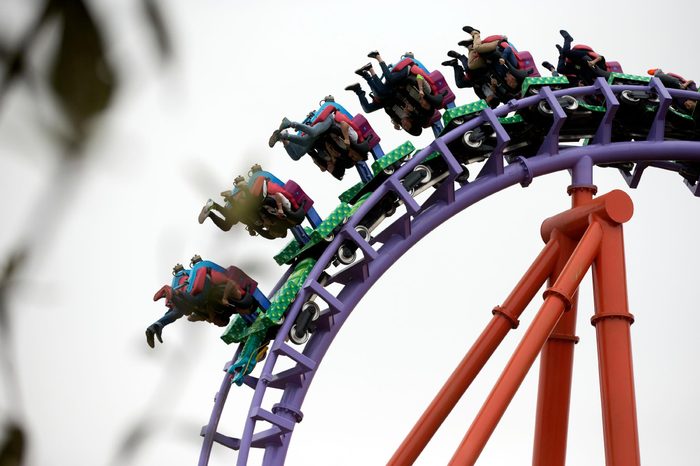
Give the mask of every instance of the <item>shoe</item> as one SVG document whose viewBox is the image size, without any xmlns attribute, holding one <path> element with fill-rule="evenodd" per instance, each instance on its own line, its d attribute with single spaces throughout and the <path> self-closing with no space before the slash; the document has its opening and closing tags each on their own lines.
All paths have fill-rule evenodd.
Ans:
<svg viewBox="0 0 700 466">
<path fill-rule="evenodd" d="M 372 51 L 367 54 L 367 57 L 374 59 L 375 59 L 381 54 L 376 50 Z"/>
<path fill-rule="evenodd" d="M 358 83 L 354 83 L 345 87 L 345 90 L 350 91 L 357 93 L 360 93 L 362 90 L 361 85 Z"/>
<path fill-rule="evenodd" d="M 465 32 L 469 34 L 471 34 L 475 32 L 480 34 L 480 31 L 470 26 L 465 26 L 461 29 Z"/>
<path fill-rule="evenodd" d="M 372 69 L 372 65 L 371 63 L 367 63 L 367 64 L 356 70 L 355 69 L 355 74 L 356 74 L 363 77 L 365 76 L 365 73 L 369 72 L 370 69 Z"/>
<path fill-rule="evenodd" d="M 281 131 L 282 130 L 289 128 L 293 126 L 293 122 L 288 119 L 289 118 L 284 117 L 278 129 Z"/>
<path fill-rule="evenodd" d="M 447 55 L 452 58 L 454 58 L 456 59 L 461 57 L 462 55 L 455 51 L 451 50 L 447 52 Z"/>
<path fill-rule="evenodd" d="M 550 62 L 546 61 L 543 61 L 541 65 L 546 69 L 550 71 L 551 72 L 555 70 L 555 68 Z"/>
<path fill-rule="evenodd" d="M 561 56 L 563 52 L 563 47 L 558 44 L 555 45 L 558 51 L 560 56 Z"/>
<path fill-rule="evenodd" d="M 565 30 L 559 30 L 560 33 L 564 39 L 564 40 L 573 41 L 573 37 Z"/>
<path fill-rule="evenodd" d="M 213 200 L 209 199 L 200 212 L 198 219 L 199 224 L 203 224 L 207 217 L 208 217 L 208 213 L 209 213 L 214 204 Z"/>
<path fill-rule="evenodd" d="M 273 131 L 273 132 L 269 139 L 268 144 L 271 149 L 275 145 L 277 141 L 278 142 L 280 138 L 281 130 L 277 129 Z"/>
<path fill-rule="evenodd" d="M 473 39 L 468 39 L 458 42 L 458 45 L 462 46 L 467 47 L 467 48 L 473 44 Z"/>
<path fill-rule="evenodd" d="M 452 60 L 443 61 L 441 64 L 441 65 L 446 66 L 450 66 L 454 67 L 458 65 L 458 60 L 456 59 L 450 59 Z"/>
</svg>

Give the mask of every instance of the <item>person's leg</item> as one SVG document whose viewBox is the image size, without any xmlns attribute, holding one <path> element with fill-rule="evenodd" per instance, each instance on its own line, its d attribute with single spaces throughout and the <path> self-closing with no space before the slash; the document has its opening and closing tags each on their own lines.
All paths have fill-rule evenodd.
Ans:
<svg viewBox="0 0 700 466">
<path fill-rule="evenodd" d="M 562 74 L 566 74 L 566 67 L 565 62 L 571 50 L 571 45 L 573 41 L 572 36 L 568 32 L 564 30 L 560 30 L 560 33 L 564 39 L 563 46 L 557 46 L 559 53 L 557 68 L 557 72 Z"/>
<path fill-rule="evenodd" d="M 471 49 L 468 54 L 468 70 L 475 70 L 483 68 L 487 65 L 485 61 L 475 50 Z"/>
<path fill-rule="evenodd" d="M 386 82 L 391 85 L 397 85 L 408 77 L 410 73 L 410 67 L 406 67 L 399 71 L 393 71 L 385 72 L 384 75 Z M 387 66 L 384 64 L 383 68 Z"/>
<path fill-rule="evenodd" d="M 511 47 L 507 47 L 503 49 L 502 56 L 509 64 L 513 67 L 517 69 L 519 65 L 516 57 Z"/>
<path fill-rule="evenodd" d="M 308 138 L 315 139 L 329 129 L 332 124 L 334 119 L 332 114 L 329 114 L 324 120 L 312 125 L 308 125 L 301 123 L 297 123 L 295 122 L 290 125 L 293 129 L 304 133 L 308 136 L 301 136 L 294 134 L 290 134 L 284 133 L 280 135 L 280 139 L 286 139 L 298 143 L 302 142 L 297 138 Z"/>
<path fill-rule="evenodd" d="M 229 231 L 234 223 L 229 220 L 220 217 L 212 211 L 210 211 L 207 216 L 215 225 L 223 231 Z"/>
<path fill-rule="evenodd" d="M 480 33 L 476 31 L 472 32 L 473 42 L 472 48 L 476 53 L 483 54 L 487 54 L 492 52 L 496 50 L 498 46 L 498 41 L 494 41 L 486 43 L 483 43 L 480 37 Z"/>
<path fill-rule="evenodd" d="M 283 140 L 283 145 L 287 153 L 292 159 L 296 161 L 303 157 L 307 153 L 311 146 L 311 144 L 304 141 L 304 144 L 293 141 L 286 139 Z M 303 139 L 311 139 L 307 137 Z"/>
</svg>

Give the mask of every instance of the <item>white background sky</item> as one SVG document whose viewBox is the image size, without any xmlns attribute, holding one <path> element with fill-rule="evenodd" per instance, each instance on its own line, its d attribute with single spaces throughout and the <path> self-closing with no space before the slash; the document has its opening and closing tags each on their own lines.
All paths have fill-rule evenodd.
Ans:
<svg viewBox="0 0 700 466">
<path fill-rule="evenodd" d="M 357 80 L 352 70 L 367 62 L 366 53 L 378 48 L 388 61 L 411 49 L 428 68 L 436 68 L 465 36 L 460 27 L 469 24 L 488 34 L 505 33 L 519 49 L 531 51 L 537 62 L 555 59 L 560 27 L 621 65 L 626 72 L 642 74 L 653 66 L 700 79 L 700 65 L 691 44 L 697 44 L 697 5 L 692 1 L 641 2 L 498 2 L 303 2 L 170 1 L 166 11 L 175 39 L 176 60 L 166 69 L 159 69 L 134 1 L 93 1 L 96 13 L 107 29 L 109 49 L 123 74 L 121 94 L 90 148 L 91 157 L 74 186 L 74 203 L 44 251 L 30 263 L 11 302 L 20 381 L 31 438 L 31 465 L 106 465 L 135 417 L 153 419 L 158 433 L 131 461 L 135 465 L 190 465 L 197 462 L 200 426 L 207 422 L 225 362 L 236 349 L 221 342 L 219 327 L 179 322 L 164 330 L 165 345 L 149 350 L 142 331 L 165 311 L 150 298 L 168 280 L 171 267 L 196 253 L 222 264 L 242 266 L 268 291 L 284 271 L 271 258 L 287 243 L 248 237 L 243 231 L 222 233 L 209 222 L 199 226 L 195 219 L 204 200 L 214 197 L 256 161 L 283 179 L 295 179 L 313 197 L 322 216 L 337 204 L 336 195 L 357 181 L 350 171 L 342 183 L 318 171 L 310 160 L 291 161 L 280 146 L 268 149 L 267 138 L 283 116 L 300 119 L 329 93 L 353 113 L 362 111 L 355 97 L 342 89 Z M 466 210 L 423 240 L 387 272 L 356 309 L 325 358 L 304 405 L 305 420 L 295 429 L 287 465 L 383 464 L 387 460 L 445 380 L 540 249 L 539 225 L 543 219 L 568 207 L 568 174 L 558 174 L 535 180 L 527 190 L 516 186 Z M 618 187 L 630 192 L 636 213 L 625 229 L 630 311 L 637 317 L 632 329 L 641 451 L 644 464 L 697 465 L 699 424 L 696 328 L 699 323 L 696 271 L 700 256 L 697 246 L 700 206 L 675 174 L 648 170 L 638 190 L 629 191 L 614 169 L 596 169 L 595 180 L 601 194 Z M 45 111 L 30 103 L 28 88 L 19 88 L 5 103 L 0 114 L 0 195 L 3 219 L 0 235 L 0 258 L 19 241 L 38 201 L 50 215 L 52 199 L 36 199 L 45 190 L 55 164 L 54 149 L 37 131 L 36 115 Z M 568 464 L 578 466 L 604 463 L 590 282 L 587 278 L 582 286 L 570 424 Z M 447 463 L 537 308 L 530 308 L 416 464 L 433 465 Z M 479 464 L 528 464 L 531 458 L 538 361 L 484 451 Z M 233 388 L 219 429 L 227 435 L 240 436 L 251 390 Z M 386 152 L 408 139 L 408 134 L 394 131 L 382 111 L 369 116 Z M 16 35 L 23 29 L 31 7 L 17 0 L 0 9 L 0 14 L 13 15 Z M 234 464 L 235 452 L 215 447 L 211 465 Z M 153 399 L 154 390 L 164 382 L 177 402 Z M 476 100 L 471 90 L 456 90 L 458 105 Z M 0 395 L 0 418 L 15 410 Z M 166 371 L 192 373 L 188 379 L 167 379 Z M 450 69 L 441 68 L 451 86 L 454 82 Z M 413 144 L 423 146 L 431 140 L 425 135 Z"/>
</svg>

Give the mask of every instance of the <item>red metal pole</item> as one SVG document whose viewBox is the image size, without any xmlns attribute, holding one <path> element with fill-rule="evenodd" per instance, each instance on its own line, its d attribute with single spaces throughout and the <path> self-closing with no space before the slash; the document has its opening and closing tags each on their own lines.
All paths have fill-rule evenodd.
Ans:
<svg viewBox="0 0 700 466">
<path fill-rule="evenodd" d="M 595 314 L 591 321 L 596 328 L 603 424 L 606 460 L 607 466 L 639 466 L 640 458 L 630 334 L 630 327 L 634 320 L 628 309 L 624 252 L 624 245 L 622 224 L 603 223 L 604 235 L 599 256 L 596 260 L 593 272 L 593 279 L 595 302 Z"/>
<path fill-rule="evenodd" d="M 571 309 L 563 315 L 545 344 L 540 355 L 540 371 L 532 465 L 537 466 L 564 466 L 566 459 L 568 424 L 573 365 L 574 346 L 578 339 L 575 334 L 576 330 L 578 291 L 573 296 Z M 559 258 L 549 279 L 549 286 L 553 285 L 573 251 L 576 245 L 572 239 L 564 235 L 560 235 L 559 242 L 561 246 Z M 569 188 L 572 200 L 572 209 L 590 202 L 595 191 L 595 186 Z"/>
<path fill-rule="evenodd" d="M 495 308 L 493 312 L 494 316 L 477 340 L 473 345 L 397 450 L 387 464 L 393 466 L 404 466 L 413 464 L 438 429 L 511 328 L 518 327 L 518 318 L 551 273 L 552 268 L 559 254 L 559 244 L 553 240 L 547 243 L 526 273 L 502 305 Z"/>
<path fill-rule="evenodd" d="M 474 465 L 478 457 L 541 349 L 565 310 L 570 307 L 572 297 L 583 277 L 597 255 L 602 235 L 602 229 L 598 221 L 594 221 L 587 228 L 575 250 L 553 287 L 545 291 L 545 301 L 504 370 L 451 460 L 450 465 Z M 549 231 L 547 237 L 553 233 Z"/>
</svg>

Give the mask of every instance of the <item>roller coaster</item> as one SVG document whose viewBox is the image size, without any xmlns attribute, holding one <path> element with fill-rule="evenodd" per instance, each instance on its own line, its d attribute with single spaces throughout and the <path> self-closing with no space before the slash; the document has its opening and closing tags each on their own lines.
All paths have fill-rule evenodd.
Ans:
<svg viewBox="0 0 700 466">
<path fill-rule="evenodd" d="M 223 341 L 239 344 L 219 388 L 209 422 L 202 429 L 203 442 L 198 465 L 207 465 L 214 442 L 237 451 L 237 465 L 248 465 L 251 449 L 263 449 L 263 465 L 283 465 L 296 424 L 303 420 L 302 404 L 319 365 L 341 327 L 365 294 L 401 256 L 435 228 L 472 205 L 516 184 L 527 187 L 535 178 L 564 170 L 571 174 L 572 209 L 547 219 L 541 228 L 545 247 L 505 302 L 494 309 L 494 317 L 390 461 L 392 465 L 412 464 L 509 330 L 518 326 L 518 318 L 543 284 L 549 280 L 542 307 L 449 464 L 474 464 L 496 425 L 538 354 L 542 354 L 535 446 L 535 464 L 564 464 L 573 345 L 575 341 L 576 293 L 584 271 L 593 267 L 596 310 L 593 318 L 600 347 L 615 345 L 615 351 L 600 349 L 606 464 L 640 464 L 629 331 L 633 318 L 627 309 L 621 225 L 632 217 L 632 202 L 619 190 L 595 198 L 594 166 L 617 168 L 628 186 L 635 189 L 648 168 L 676 171 L 693 196 L 700 196 L 700 127 L 697 113 L 684 110 L 678 102 L 698 102 L 699 92 L 665 86 L 660 78 L 625 74 L 614 61 L 609 72 L 586 85 L 573 85 L 566 76 L 540 77 L 537 70 L 521 81 L 517 97 L 495 107 L 483 99 L 460 107 L 454 103 L 456 97 L 438 71 L 429 72 L 414 57 L 404 57 L 394 68 L 411 67 L 432 86 L 432 94 L 442 96 L 440 111 L 431 112 L 422 124 L 436 135 L 432 143 L 419 150 L 409 141 L 385 154 L 364 115 L 353 116 L 330 97 L 303 122 L 310 125 L 332 112 L 355 129 L 375 160 L 369 167 L 360 150 L 344 168 L 355 167 L 362 181 L 340 195 L 338 207 L 324 220 L 313 207 L 313 201 L 295 181 L 283 182 L 257 165 L 229 196 L 230 200 L 262 177 L 291 193 L 296 207 L 295 219 L 285 226 L 295 237 L 273 259 L 288 268 L 267 296 L 251 281 L 245 289 L 254 301 L 238 306 L 247 310 L 225 315 Z M 254 391 L 240 437 L 227 436 L 216 430 L 233 383 Z M 254 235 L 276 238 L 287 235 L 241 215 L 237 218 Z M 332 138 L 339 150 L 352 151 L 339 131 Z M 193 307 L 205 319 L 217 311 Z M 184 283 L 177 275 L 173 290 Z M 188 306 L 167 296 L 177 306 Z M 332 175 L 342 178 L 335 166 Z"/>
</svg>

